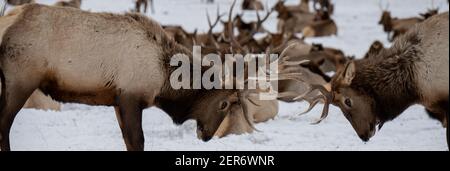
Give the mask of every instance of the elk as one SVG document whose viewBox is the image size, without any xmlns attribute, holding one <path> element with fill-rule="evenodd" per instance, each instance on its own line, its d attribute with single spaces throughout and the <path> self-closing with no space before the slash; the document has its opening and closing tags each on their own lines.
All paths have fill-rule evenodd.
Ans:
<svg viewBox="0 0 450 171">
<path fill-rule="evenodd" d="M 7 3 L 11 5 L 21 5 L 29 3 L 33 3 L 36 1 L 32 0 L 6 0 Z"/>
<path fill-rule="evenodd" d="M 278 12 L 278 10 L 284 10 L 291 13 L 309 13 L 311 12 L 309 8 L 309 0 L 300 0 L 300 3 L 297 5 L 288 5 L 290 6 L 284 5 L 285 1 L 286 0 L 278 0 L 278 2 L 276 3 L 274 8 L 276 8 Z"/>
<path fill-rule="evenodd" d="M 330 18 L 329 14 L 326 10 L 323 14 L 318 13 L 320 18 L 315 20 L 312 22 L 307 26 L 303 28 L 302 32 L 304 37 L 320 37 L 333 35 L 337 35 L 337 26 L 333 19 Z"/>
<path fill-rule="evenodd" d="M 417 24 L 410 29 L 403 35 L 398 37 L 393 43 L 391 48 L 383 49 L 379 53 L 369 54 L 369 58 L 347 62 L 344 69 L 337 73 L 333 78 L 331 82 L 331 91 L 325 94 L 329 98 L 325 101 L 339 107 L 358 135 L 364 141 L 368 141 L 371 137 L 375 135 L 376 127 L 380 130 L 384 123 L 394 119 L 410 106 L 414 104 L 418 104 L 423 105 L 431 116 L 438 119 L 448 131 L 449 93 L 448 73 L 449 67 L 449 19 L 448 12 L 433 16 L 421 23 Z M 325 119 L 326 115 L 321 117 Z"/>
<path fill-rule="evenodd" d="M 333 14 L 334 10 L 334 5 L 329 1 L 331 0 L 313 0 L 313 6 L 316 12 L 325 12 L 325 11 L 329 13 L 329 14 Z"/>
<path fill-rule="evenodd" d="M 139 13 L 142 12 L 147 13 L 148 5 L 149 1 L 150 1 L 151 12 L 153 13 L 155 12 L 153 2 L 153 0 L 139 0 L 135 0 L 135 11 Z M 143 11 L 140 10 L 144 9 L 143 10 Z"/>
<path fill-rule="evenodd" d="M 269 56 L 269 52 L 281 54 L 279 59 L 284 59 L 289 58 L 289 62 L 296 63 L 293 65 L 284 65 L 282 60 L 279 64 L 279 71 L 281 79 L 273 80 L 278 82 L 278 99 L 290 102 L 296 98 L 306 100 L 312 104 L 316 103 L 317 99 L 321 97 L 305 95 L 315 91 L 316 84 L 324 85 L 325 81 L 321 82 L 321 78 L 300 65 L 306 60 L 301 60 L 292 58 L 292 50 L 304 48 L 297 43 L 291 42 L 286 46 L 281 46 L 277 49 L 283 49 L 280 53 L 275 50 L 270 50 L 270 47 L 266 49 L 266 60 L 270 60 Z M 276 116 L 278 112 L 278 100 L 260 100 L 250 96 L 247 102 L 248 109 L 247 113 L 251 123 L 263 122 Z M 221 137 L 231 134 L 251 133 L 254 129 L 251 124 L 247 124 L 245 114 L 238 110 L 237 110 L 226 116 L 224 120 L 215 135 Z M 247 51 L 234 36 L 229 36 L 230 46 L 234 48 L 238 51 Z M 229 35 L 234 35 L 233 30 L 233 23 L 229 21 L 227 30 Z M 231 20 L 231 16 L 234 4 L 230 7 L 229 20 Z M 304 93 L 305 97 L 298 96 L 299 93 Z M 262 89 L 258 89 L 255 91 L 266 91 Z M 301 75 L 301 79 L 297 76 Z"/>
<path fill-rule="evenodd" d="M 404 18 L 405 19 L 392 18 L 390 12 L 388 11 L 383 11 L 379 24 L 382 25 L 385 32 L 388 33 L 388 40 L 392 42 L 394 39 L 400 35 L 405 33 L 410 28 L 416 24 L 422 21 L 423 21 L 423 19 L 418 17 Z"/>
<path fill-rule="evenodd" d="M 242 3 L 241 8 L 242 6 L 242 10 L 264 10 L 264 6 L 260 0 L 244 0 Z"/>
<path fill-rule="evenodd" d="M 286 6 L 284 5 L 284 1 L 279 1 L 275 4 L 274 8 L 278 13 L 277 19 L 278 18 L 279 19 L 277 24 L 277 28 L 278 32 L 289 33 L 301 33 L 304 28 L 312 23 L 316 17 L 316 15 L 315 14 L 308 11 L 299 11 L 300 7 L 304 6 L 308 6 L 308 2 L 307 1 L 303 2 L 298 6 Z"/>
<path fill-rule="evenodd" d="M 250 118 L 252 123 L 256 123 L 265 122 L 273 118 L 277 115 L 278 111 L 278 100 L 260 100 L 256 97 L 250 96 L 249 98 L 254 102 L 247 100 L 245 102 L 248 106 L 248 116 L 244 116 L 244 113 L 239 108 L 232 109 L 232 112 L 228 115 L 225 118 L 214 135 L 221 138 L 231 134 L 237 134 L 237 135 L 245 133 L 252 133 L 255 129 L 247 123 L 245 119 L 246 117 Z"/>
<path fill-rule="evenodd" d="M 375 56 L 384 49 L 385 49 L 384 45 L 379 41 L 377 40 L 373 42 L 369 48 L 368 52 L 365 54 L 363 58 L 368 58 L 372 56 L 372 57 Z"/>
<path fill-rule="evenodd" d="M 166 35 L 160 25 L 147 17 L 137 14 L 130 14 L 120 15 L 105 13 L 92 13 L 70 8 L 59 8 L 36 4 L 29 4 L 17 8 L 5 16 L 0 18 L 1 43 L 0 48 L 0 76 L 2 84 L 0 103 L 0 148 L 5 151 L 10 150 L 9 135 L 11 126 L 17 113 L 32 93 L 38 88 L 45 94 L 60 102 L 73 102 L 91 105 L 99 105 L 114 106 L 127 150 L 144 150 L 144 138 L 142 128 L 142 110 L 151 106 L 155 106 L 166 112 L 176 124 L 180 124 L 189 119 L 195 119 L 202 139 L 206 141 L 210 140 L 226 115 L 236 106 L 242 107 L 245 114 L 247 110 L 241 102 L 245 100 L 246 90 L 207 89 L 175 89 L 170 85 L 169 77 L 177 67 L 169 66 L 170 56 L 185 54 L 192 59 L 191 51 L 176 43 Z M 53 27 L 50 34 L 45 33 L 49 26 L 55 25 L 58 21 L 57 27 Z M 72 26 L 75 19 L 83 20 L 80 24 Z"/>
<path fill-rule="evenodd" d="M 76 8 L 80 9 L 82 1 L 80 0 L 72 0 L 68 1 L 59 1 L 53 5 L 56 6 L 69 7 Z"/>
</svg>

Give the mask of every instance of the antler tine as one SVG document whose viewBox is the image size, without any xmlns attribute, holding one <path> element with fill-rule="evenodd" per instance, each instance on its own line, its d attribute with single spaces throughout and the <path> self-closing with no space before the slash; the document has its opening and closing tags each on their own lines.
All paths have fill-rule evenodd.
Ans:
<svg viewBox="0 0 450 171">
<path fill-rule="evenodd" d="M 206 8 L 206 13 L 207 21 L 209 26 L 209 30 L 208 33 L 212 32 L 212 25 L 209 13 L 207 9 Z"/>
<path fill-rule="evenodd" d="M 234 50 L 234 48 L 238 49 L 243 51 L 243 49 L 241 45 L 236 39 L 234 35 L 234 21 L 232 19 L 232 15 L 234 7 L 236 3 L 236 0 L 234 0 L 231 6 L 229 11 L 228 22 L 229 40 L 231 45 L 230 49 Z"/>
<path fill-rule="evenodd" d="M 246 37 L 242 39 L 240 44 L 245 44 L 252 39 L 255 34 L 262 28 L 262 25 L 268 18 L 274 10 L 274 8 L 270 8 L 272 9 L 268 10 L 266 15 L 261 21 L 261 18 L 257 10 L 255 10 L 255 11 L 257 18 L 256 28 L 252 30 L 251 31 Z"/>
<path fill-rule="evenodd" d="M 314 98 L 310 104 L 309 108 L 304 112 L 303 112 L 299 115 L 302 115 L 309 112 L 313 108 L 317 105 L 319 101 L 323 101 L 324 102 L 324 106 L 320 119 L 313 123 L 311 124 L 317 124 L 319 123 L 328 116 L 329 105 L 331 104 L 333 98 L 332 93 L 328 92 L 322 85 L 313 84 L 309 86 L 311 87 L 310 88 L 305 94 L 304 92 L 305 95 L 301 97 L 299 96 L 293 99 L 296 100 L 302 99 L 308 101 L 308 100 L 303 97 L 315 90 L 318 90 L 321 94 L 315 97 Z"/>
<path fill-rule="evenodd" d="M 294 101 L 301 100 L 307 100 L 310 104 L 308 108 L 305 112 L 301 113 L 300 115 L 307 113 L 313 109 L 320 101 L 324 101 L 324 107 L 320 119 L 313 123 L 314 125 L 319 123 L 328 116 L 329 105 L 330 105 L 333 99 L 333 94 L 327 90 L 324 86 L 316 84 L 310 84 L 302 79 L 302 70 L 299 71 L 300 64 L 307 62 L 310 62 L 305 60 L 301 61 L 289 61 L 289 56 L 286 55 L 289 49 L 290 49 L 296 45 L 295 43 L 291 44 L 282 51 L 279 57 L 276 61 L 279 67 L 278 76 L 277 80 L 293 80 L 297 81 L 302 82 L 309 85 L 308 90 L 293 99 Z M 315 90 L 319 90 L 320 94 L 311 100 L 304 98 L 309 94 Z M 294 92 L 281 92 L 277 97 L 288 97 L 297 94 Z"/>
<path fill-rule="evenodd" d="M 206 10 L 206 14 L 208 22 L 209 28 L 208 34 L 209 32 L 211 35 L 213 28 L 215 28 L 218 23 L 219 23 L 220 19 L 224 14 L 220 14 L 220 12 L 219 5 L 217 9 L 216 19 L 213 24 L 211 21 L 211 20 L 208 10 Z"/>
<path fill-rule="evenodd" d="M 246 102 L 245 99 L 249 99 L 248 96 L 248 94 L 246 90 L 242 90 L 244 91 L 238 91 L 238 94 L 239 102 L 241 106 L 243 111 L 244 117 L 247 123 L 253 130 L 258 131 L 260 131 L 259 130 L 255 128 L 253 123 L 249 117 L 248 114 L 248 107 Z M 251 104 L 252 103 L 254 102 L 250 100 Z"/>
<path fill-rule="evenodd" d="M 379 0 L 378 2 L 378 6 L 381 11 L 385 11 L 384 10 L 382 6 L 382 0 Z"/>
</svg>

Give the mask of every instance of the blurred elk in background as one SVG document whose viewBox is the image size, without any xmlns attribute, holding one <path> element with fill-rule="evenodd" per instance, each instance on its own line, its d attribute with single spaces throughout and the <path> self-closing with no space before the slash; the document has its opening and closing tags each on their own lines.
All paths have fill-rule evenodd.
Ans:
<svg viewBox="0 0 450 171">
<path fill-rule="evenodd" d="M 148 5 L 149 7 L 149 1 L 150 3 L 151 12 L 153 13 L 155 12 L 153 0 L 135 0 L 135 12 L 141 13 L 139 12 L 147 13 Z"/>
<path fill-rule="evenodd" d="M 56 5 L 54 6 L 70 7 L 76 8 L 80 9 L 82 1 L 80 0 L 72 0 L 68 1 L 59 1 L 53 5 Z"/>
<path fill-rule="evenodd" d="M 262 2 L 259 0 L 243 0 L 241 7 L 242 7 L 242 10 L 264 10 L 264 6 Z"/>
<path fill-rule="evenodd" d="M 312 22 L 302 30 L 303 36 L 306 37 L 321 37 L 326 36 L 337 35 L 337 33 L 338 29 L 336 24 L 327 11 L 318 11 L 316 17 L 313 22 Z"/>
<path fill-rule="evenodd" d="M 382 15 L 380 19 L 379 24 L 383 26 L 383 30 L 388 34 L 388 39 L 391 43 L 396 37 L 405 33 L 413 26 L 418 23 L 419 23 L 432 16 L 438 14 L 438 9 L 433 7 L 426 12 L 427 13 L 422 13 L 417 16 L 418 17 L 400 18 L 392 17 L 390 11 L 388 10 L 389 4 L 387 3 L 385 8 L 383 9 L 380 0 L 379 6 L 382 11 Z"/>
<path fill-rule="evenodd" d="M 371 57 L 372 55 L 372 57 L 377 55 L 381 50 L 385 49 L 383 44 L 379 41 L 377 40 L 373 42 L 369 48 L 368 53 L 367 51 L 363 58 L 365 59 Z"/>
</svg>

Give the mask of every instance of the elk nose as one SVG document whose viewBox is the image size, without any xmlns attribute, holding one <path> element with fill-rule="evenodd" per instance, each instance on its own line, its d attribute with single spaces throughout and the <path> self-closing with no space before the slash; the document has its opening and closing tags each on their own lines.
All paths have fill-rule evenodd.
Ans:
<svg viewBox="0 0 450 171">
<path fill-rule="evenodd" d="M 202 139 L 205 143 L 206 142 L 212 139 L 212 136 L 203 136 Z"/>
<path fill-rule="evenodd" d="M 370 138 L 369 134 L 362 134 L 364 135 L 359 135 L 360 139 L 365 142 L 367 142 L 371 139 Z"/>
</svg>

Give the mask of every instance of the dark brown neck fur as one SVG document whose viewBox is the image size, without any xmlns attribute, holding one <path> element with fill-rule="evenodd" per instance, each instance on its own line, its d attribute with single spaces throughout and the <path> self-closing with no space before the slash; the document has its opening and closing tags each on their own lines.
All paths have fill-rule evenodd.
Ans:
<svg viewBox="0 0 450 171">
<path fill-rule="evenodd" d="M 356 75 L 352 82 L 351 87 L 360 92 L 365 93 L 369 96 L 374 98 L 375 102 L 374 111 L 378 116 L 379 119 L 384 122 L 395 118 L 411 105 L 417 102 L 419 98 L 416 85 L 415 61 L 420 60 L 421 53 L 416 46 L 420 43 L 420 40 L 413 32 L 400 38 L 390 49 L 383 50 L 378 54 L 371 58 L 356 61 Z"/>
</svg>

